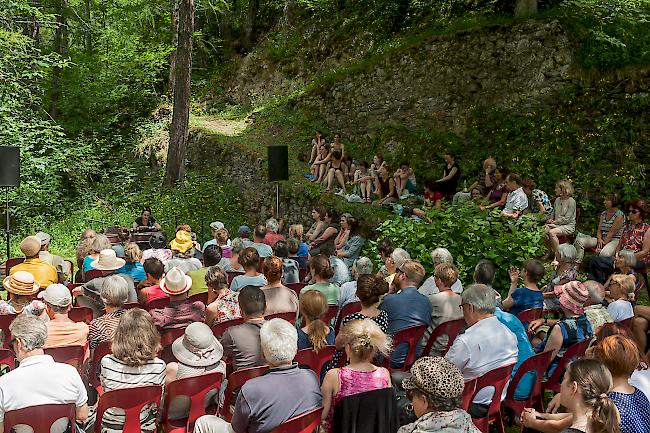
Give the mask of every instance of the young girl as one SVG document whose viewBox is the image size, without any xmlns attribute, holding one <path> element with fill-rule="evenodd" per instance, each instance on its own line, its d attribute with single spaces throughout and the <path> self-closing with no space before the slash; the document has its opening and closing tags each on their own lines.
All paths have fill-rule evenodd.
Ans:
<svg viewBox="0 0 650 433">
<path fill-rule="evenodd" d="M 570 181 L 566 180 L 561 180 L 556 185 L 555 192 L 559 196 L 555 201 L 553 213 L 551 217 L 546 223 L 544 241 L 549 249 L 549 257 L 558 250 L 559 242 L 558 235 L 571 235 L 575 232 L 576 220 L 576 203 L 572 196 L 574 190 Z"/>
<path fill-rule="evenodd" d="M 567 244 L 563 244 L 558 247 L 557 253 L 555 253 L 558 264 L 556 269 L 552 276 L 550 281 L 542 290 L 544 293 L 544 308 L 548 310 L 554 310 L 559 309 L 559 304 L 554 292 L 555 286 L 564 284 L 577 279 L 578 274 L 575 263 L 577 255 L 577 250 L 573 245 Z"/>
<path fill-rule="evenodd" d="M 333 328 L 329 327 L 322 319 L 328 309 L 327 301 L 324 295 L 320 291 L 312 290 L 305 293 L 300 297 L 299 308 L 300 314 L 303 319 L 303 326 L 298 331 L 298 350 L 309 348 L 313 349 L 317 352 L 322 349 L 327 345 L 333 345 L 335 342 L 335 334 Z"/>
<path fill-rule="evenodd" d="M 303 240 L 303 233 L 304 229 L 302 224 L 294 224 L 289 227 L 289 238 L 295 238 L 299 243 L 299 247 L 296 253 L 296 257 L 308 257 L 308 248 L 307 244 Z"/>
<path fill-rule="evenodd" d="M 300 298 L 310 291 L 315 290 L 324 294 L 327 300 L 327 304 L 337 304 L 340 294 L 340 287 L 328 281 L 334 276 L 334 271 L 327 256 L 321 254 L 321 255 L 312 256 L 309 261 L 309 267 L 312 279 L 315 283 L 303 287 L 300 293 Z"/>
<path fill-rule="evenodd" d="M 350 363 L 347 367 L 331 369 L 326 375 L 321 387 L 323 399 L 322 426 L 325 431 L 331 432 L 331 423 L 334 405 L 344 397 L 378 389 L 391 387 L 390 372 L 385 368 L 376 366 L 371 362 L 377 352 L 388 355 L 391 349 L 391 338 L 383 332 L 373 320 L 369 319 L 351 321 L 341 330 L 341 336 Z"/>
<path fill-rule="evenodd" d="M 327 167 L 327 183 L 326 192 L 330 192 L 332 189 L 335 178 L 336 180 L 345 194 L 347 194 L 346 190 L 346 186 L 345 182 L 347 166 L 343 162 L 343 153 L 339 150 L 334 149 L 330 154 L 331 158 L 329 163 Z"/>
<path fill-rule="evenodd" d="M 311 173 L 313 177 L 312 181 L 320 183 L 324 181 L 327 173 L 327 165 L 331 158 L 331 154 L 329 146 L 325 144 L 320 145 L 318 154 L 311 166 Z"/>
<path fill-rule="evenodd" d="M 311 141 L 312 146 L 309 163 L 310 165 L 313 164 L 316 159 L 318 155 L 318 150 L 320 146 L 325 144 L 326 142 L 325 138 L 322 135 L 321 131 L 317 130 L 315 136 L 315 138 Z"/>
<path fill-rule="evenodd" d="M 362 199 L 366 203 L 371 203 L 372 187 L 373 178 L 371 172 L 369 171 L 368 162 L 363 161 L 359 164 L 359 168 L 354 172 L 354 178 L 352 183 L 358 187 L 358 192 Z"/>
<path fill-rule="evenodd" d="M 232 247 L 228 243 L 229 234 L 225 227 L 216 231 L 215 235 L 217 244 L 221 248 L 222 254 L 222 258 L 232 258 Z"/>
<path fill-rule="evenodd" d="M 538 308 L 542 308 L 544 303 L 544 298 L 538 286 L 539 281 L 543 278 L 545 271 L 543 264 L 537 260 L 529 259 L 524 262 L 521 272 L 524 284 L 523 287 L 518 287 L 518 283 L 520 272 L 514 267 L 509 270 L 511 285 L 508 297 L 502 303 L 503 309 L 514 315 L 518 315 L 521 312 L 527 309 Z"/>
</svg>

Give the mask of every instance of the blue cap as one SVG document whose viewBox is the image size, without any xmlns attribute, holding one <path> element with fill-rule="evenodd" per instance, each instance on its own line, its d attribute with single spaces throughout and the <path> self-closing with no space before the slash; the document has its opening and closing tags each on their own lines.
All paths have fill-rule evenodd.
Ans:
<svg viewBox="0 0 650 433">
<path fill-rule="evenodd" d="M 244 235 L 248 236 L 249 235 L 251 230 L 250 229 L 247 225 L 241 225 L 238 229 L 238 234 L 239 236 Z"/>
</svg>

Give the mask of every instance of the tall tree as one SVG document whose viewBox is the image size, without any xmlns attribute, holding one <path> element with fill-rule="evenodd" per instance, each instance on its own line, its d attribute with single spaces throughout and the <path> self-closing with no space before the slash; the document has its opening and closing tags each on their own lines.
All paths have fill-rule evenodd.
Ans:
<svg viewBox="0 0 650 433">
<path fill-rule="evenodd" d="M 62 56 L 67 52 L 67 22 L 65 12 L 65 0 L 55 0 L 56 26 L 54 38 L 54 52 Z M 52 85 L 50 103 L 48 112 L 50 117 L 54 119 L 58 117 L 58 105 L 61 98 L 62 90 L 62 71 L 61 67 L 54 65 L 52 72 Z"/>
<path fill-rule="evenodd" d="M 178 0 L 170 0 L 171 21 L 172 39 L 171 43 L 172 49 L 170 56 L 170 66 L 169 79 L 168 92 L 173 95 L 175 87 L 176 63 L 176 53 L 178 42 Z"/>
<path fill-rule="evenodd" d="M 194 5 L 193 0 L 180 0 L 178 10 L 178 29 L 177 46 L 175 60 L 175 77 L 174 94 L 173 115 L 170 127 L 170 136 L 167 160 L 165 183 L 171 185 L 184 178 L 184 161 L 187 149 L 189 118 L 190 94 L 192 59 L 192 36 L 194 29 Z"/>
<path fill-rule="evenodd" d="M 92 42 L 92 33 L 91 16 L 91 12 L 92 0 L 85 0 L 85 22 L 84 26 L 85 32 L 85 50 L 87 55 L 91 57 L 93 49 Z"/>
<path fill-rule="evenodd" d="M 260 0 L 249 0 L 248 5 L 246 24 L 245 26 L 244 45 L 245 51 L 249 51 L 252 47 L 257 35 L 257 17 L 259 10 Z"/>
</svg>

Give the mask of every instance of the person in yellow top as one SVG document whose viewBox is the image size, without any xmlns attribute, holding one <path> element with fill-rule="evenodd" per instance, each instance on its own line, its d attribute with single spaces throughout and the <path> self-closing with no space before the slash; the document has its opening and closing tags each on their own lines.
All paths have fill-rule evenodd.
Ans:
<svg viewBox="0 0 650 433">
<path fill-rule="evenodd" d="M 52 284 L 58 283 L 58 276 L 56 268 L 39 258 L 39 253 L 41 249 L 41 240 L 35 236 L 28 236 L 20 243 L 20 248 L 25 257 L 24 262 L 11 268 L 10 275 L 14 275 L 17 271 L 24 271 L 28 272 L 34 276 L 34 280 L 39 284 L 41 288 L 45 288 Z"/>
</svg>

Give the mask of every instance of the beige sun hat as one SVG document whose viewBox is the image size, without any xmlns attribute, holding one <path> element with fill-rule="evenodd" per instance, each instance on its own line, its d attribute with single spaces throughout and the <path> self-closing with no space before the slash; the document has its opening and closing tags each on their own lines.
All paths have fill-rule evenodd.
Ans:
<svg viewBox="0 0 650 433">
<path fill-rule="evenodd" d="M 223 347 L 214 335 L 210 327 L 204 323 L 200 322 L 195 322 L 188 325 L 183 335 L 175 340 L 172 345 L 172 353 L 179 362 L 186 365 L 194 367 L 206 367 L 217 364 L 223 358 Z"/>
<path fill-rule="evenodd" d="M 125 260 L 116 256 L 116 252 L 112 249 L 105 249 L 99 252 L 98 259 L 91 262 L 91 268 L 99 270 L 116 270 L 124 266 L 126 262 Z"/>
<path fill-rule="evenodd" d="M 5 278 L 3 282 L 3 286 L 7 291 L 16 295 L 25 296 L 33 295 L 39 291 L 40 285 L 34 280 L 34 276 L 30 273 L 25 271 L 18 271 L 11 275 Z"/>
<path fill-rule="evenodd" d="M 27 236 L 20 244 L 20 248 L 22 253 L 27 257 L 31 257 L 36 256 L 39 252 L 41 248 L 41 239 L 35 236 Z"/>
<path fill-rule="evenodd" d="M 160 282 L 160 287 L 162 291 L 170 295 L 179 295 L 189 291 L 192 285 L 192 281 L 191 277 L 186 275 L 179 267 L 173 267 L 165 276 Z"/>
</svg>

